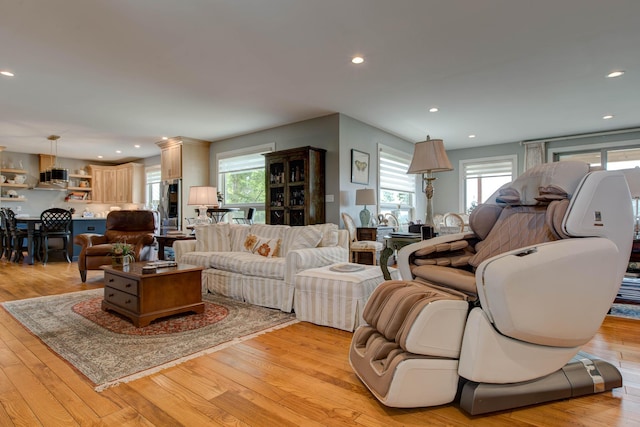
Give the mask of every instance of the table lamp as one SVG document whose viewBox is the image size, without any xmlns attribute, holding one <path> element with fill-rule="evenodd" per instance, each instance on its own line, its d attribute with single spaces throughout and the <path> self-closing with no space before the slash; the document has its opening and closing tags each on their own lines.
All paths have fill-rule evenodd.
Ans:
<svg viewBox="0 0 640 427">
<path fill-rule="evenodd" d="M 356 192 L 356 205 L 364 205 L 363 209 L 360 213 L 360 219 L 362 227 L 367 227 L 370 225 L 371 217 L 371 212 L 367 209 L 367 205 L 376 205 L 376 195 L 374 189 L 357 189 Z"/>
<path fill-rule="evenodd" d="M 206 214 L 208 206 L 217 207 L 218 205 L 217 191 L 216 187 L 204 186 L 190 186 L 189 192 L 188 205 L 192 205 L 199 206 L 199 215 L 196 220 L 196 224 L 205 224 L 210 222 Z"/>
<path fill-rule="evenodd" d="M 447 156 L 442 140 L 438 139 L 431 140 L 428 134 L 426 141 L 416 143 L 412 160 L 407 173 L 410 174 L 423 174 L 423 180 L 426 184 L 424 191 L 426 195 L 427 202 L 426 207 L 426 216 L 425 225 L 435 229 L 435 225 L 433 221 L 433 208 L 432 199 L 434 190 L 432 182 L 436 179 L 433 175 L 433 172 L 447 171 L 454 170 Z"/>
</svg>

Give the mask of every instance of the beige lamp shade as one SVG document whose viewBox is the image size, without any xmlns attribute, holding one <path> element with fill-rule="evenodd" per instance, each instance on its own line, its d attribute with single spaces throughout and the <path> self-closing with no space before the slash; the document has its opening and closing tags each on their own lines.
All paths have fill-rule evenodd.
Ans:
<svg viewBox="0 0 640 427">
<path fill-rule="evenodd" d="M 191 186 L 189 190 L 188 205 L 205 206 L 217 207 L 218 205 L 217 191 L 216 187 L 204 186 Z"/>
<path fill-rule="evenodd" d="M 428 135 L 426 141 L 420 142 L 415 144 L 414 153 L 411 163 L 407 172 L 409 174 L 414 174 L 454 170 L 447 156 L 442 139 L 431 139 Z"/>
<path fill-rule="evenodd" d="M 355 205 L 376 205 L 376 194 L 375 189 L 357 189 L 356 192 L 356 200 Z"/>
</svg>

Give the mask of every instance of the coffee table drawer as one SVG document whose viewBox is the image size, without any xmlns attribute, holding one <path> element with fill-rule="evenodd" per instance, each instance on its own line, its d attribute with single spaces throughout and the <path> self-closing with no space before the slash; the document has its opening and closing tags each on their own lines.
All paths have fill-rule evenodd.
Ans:
<svg viewBox="0 0 640 427">
<path fill-rule="evenodd" d="M 108 287 L 105 287 L 105 292 L 104 299 L 108 302 L 131 311 L 133 312 L 137 311 L 138 305 L 138 297 L 122 291 Z"/>
<path fill-rule="evenodd" d="M 105 274 L 105 286 L 123 291 L 131 294 L 138 295 L 138 281 L 134 279 L 119 276 L 111 274 L 107 271 Z"/>
</svg>

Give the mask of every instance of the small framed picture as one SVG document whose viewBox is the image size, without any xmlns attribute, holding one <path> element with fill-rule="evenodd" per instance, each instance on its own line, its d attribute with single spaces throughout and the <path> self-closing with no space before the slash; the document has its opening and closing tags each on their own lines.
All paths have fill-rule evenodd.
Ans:
<svg viewBox="0 0 640 427">
<path fill-rule="evenodd" d="M 353 183 L 367 185 L 369 184 L 369 169 L 370 157 L 369 153 L 367 153 L 353 149 L 351 151 L 351 182 Z"/>
</svg>

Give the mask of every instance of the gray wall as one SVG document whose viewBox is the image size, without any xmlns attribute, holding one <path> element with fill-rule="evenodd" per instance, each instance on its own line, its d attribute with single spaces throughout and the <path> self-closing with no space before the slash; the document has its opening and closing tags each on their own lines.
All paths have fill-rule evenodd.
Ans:
<svg viewBox="0 0 640 427">
<path fill-rule="evenodd" d="M 363 188 L 378 188 L 378 143 L 389 147 L 412 154 L 414 147 L 413 143 L 400 138 L 343 114 L 340 114 L 340 161 L 339 165 L 340 187 L 339 209 L 350 214 L 359 225 L 359 213 L 363 207 L 355 205 L 355 190 Z M 369 185 L 364 185 L 351 183 L 351 152 L 352 148 L 370 154 Z M 371 211 L 373 216 L 377 216 L 377 208 L 368 206 L 367 209 Z M 424 202 L 418 194 L 417 201 L 422 203 L 422 217 L 424 217 Z M 339 218 L 335 223 L 344 226 Z"/>
<path fill-rule="evenodd" d="M 459 212 L 461 208 L 459 204 L 460 178 L 460 161 L 464 160 L 509 155 L 517 155 L 518 161 L 518 174 L 523 173 L 524 161 L 524 147 L 518 142 L 491 145 L 466 149 L 448 150 L 447 154 L 455 170 L 448 172 L 443 172 L 436 174 L 434 198 L 434 209 L 435 213 Z M 640 131 L 636 130 L 629 131 L 619 131 L 596 133 L 585 136 L 577 136 L 550 138 L 546 145 L 547 153 L 556 149 L 565 149 L 576 150 L 580 148 L 598 144 L 609 145 L 640 144 Z M 545 161 L 549 162 L 554 160 L 548 157 Z"/>
<path fill-rule="evenodd" d="M 340 214 L 338 200 L 340 185 L 339 174 L 333 173 L 335 165 L 339 164 L 339 114 L 332 114 L 326 116 L 299 122 L 249 134 L 213 142 L 210 147 L 210 184 L 216 186 L 218 174 L 216 160 L 216 155 L 220 153 L 269 143 L 275 143 L 275 150 L 282 150 L 304 146 L 311 146 L 327 150 L 326 157 L 326 195 L 334 195 L 334 202 L 326 202 L 326 221 L 337 223 Z"/>
<path fill-rule="evenodd" d="M 381 130 L 342 114 L 333 114 L 326 116 L 308 120 L 236 137 L 213 142 L 210 148 L 210 175 L 211 185 L 216 185 L 217 177 L 216 155 L 219 153 L 269 143 L 275 143 L 276 151 L 308 145 L 326 149 L 326 194 L 331 201 L 326 202 L 326 222 L 341 224 L 340 213 L 346 211 L 356 218 L 363 207 L 355 206 L 355 189 L 364 187 L 377 188 L 377 145 L 381 143 L 396 149 L 413 153 L 413 144 Z M 351 183 L 351 149 L 356 149 L 370 154 L 370 169 L 369 186 L 364 186 Z M 372 213 L 376 213 L 373 206 Z"/>
</svg>

